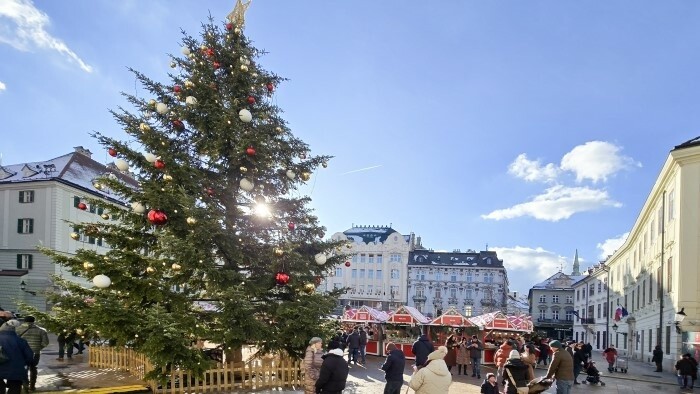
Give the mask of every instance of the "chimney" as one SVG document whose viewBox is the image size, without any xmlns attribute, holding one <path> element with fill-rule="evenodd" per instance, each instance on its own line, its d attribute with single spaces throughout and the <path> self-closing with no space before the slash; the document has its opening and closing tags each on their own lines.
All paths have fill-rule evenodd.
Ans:
<svg viewBox="0 0 700 394">
<path fill-rule="evenodd" d="M 417 236 L 416 240 L 417 244 L 418 247 L 422 247 L 421 238 L 421 236 Z"/>
<path fill-rule="evenodd" d="M 74 149 L 76 153 L 79 153 L 90 158 L 91 158 L 92 152 L 82 146 L 75 146 Z"/>
<path fill-rule="evenodd" d="M 517 298 L 517 291 L 514 291 L 513 293 L 513 297 L 516 298 Z"/>
</svg>

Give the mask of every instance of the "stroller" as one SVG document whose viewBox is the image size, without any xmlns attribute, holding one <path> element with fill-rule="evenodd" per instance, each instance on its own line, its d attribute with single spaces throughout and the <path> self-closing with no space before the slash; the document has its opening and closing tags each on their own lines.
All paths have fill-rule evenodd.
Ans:
<svg viewBox="0 0 700 394">
<path fill-rule="evenodd" d="M 552 379 L 538 378 L 534 379 L 528 383 L 529 394 L 536 394 L 543 393 L 551 387 L 553 383 Z"/>
<path fill-rule="evenodd" d="M 600 374 L 599 370 L 595 366 L 595 362 L 590 361 L 585 364 L 585 370 L 587 375 L 586 379 L 581 383 L 586 384 L 598 384 L 605 387 L 605 383 L 600 379 Z"/>
</svg>

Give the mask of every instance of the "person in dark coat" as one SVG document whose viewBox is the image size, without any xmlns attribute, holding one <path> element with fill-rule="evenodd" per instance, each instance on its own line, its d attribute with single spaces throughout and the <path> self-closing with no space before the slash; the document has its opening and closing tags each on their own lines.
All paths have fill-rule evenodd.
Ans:
<svg viewBox="0 0 700 394">
<path fill-rule="evenodd" d="M 21 323 L 16 320 L 10 320 L 0 326 L 0 345 L 3 355 L 8 358 L 6 362 L 0 363 L 0 393 L 15 394 L 20 394 L 22 390 L 22 384 L 27 378 L 27 367 L 33 363 L 33 353 L 27 342 L 18 336 L 15 330 Z"/>
<path fill-rule="evenodd" d="M 386 384 L 384 390 L 384 394 L 400 394 L 401 388 L 403 385 L 403 373 L 405 366 L 405 354 L 399 349 L 398 349 L 394 343 L 389 342 L 386 347 L 388 356 L 381 368 L 385 373 Z"/>
<path fill-rule="evenodd" d="M 347 340 L 348 348 L 348 364 L 353 361 L 357 366 L 357 358 L 360 346 L 360 335 L 358 329 L 354 329 L 352 333 L 348 336 Z"/>
<path fill-rule="evenodd" d="M 548 365 L 548 358 L 550 350 L 550 349 L 547 343 L 541 343 L 539 347 L 539 355 L 537 363 L 538 366 L 541 362 L 546 366 Z"/>
<path fill-rule="evenodd" d="M 662 372 L 663 351 L 660 345 L 657 345 L 653 351 L 652 362 L 656 363 L 656 368 L 655 372 Z"/>
<path fill-rule="evenodd" d="M 682 355 L 680 359 L 676 362 L 675 367 L 678 377 L 678 382 L 682 389 L 688 388 L 688 381 L 691 377 L 690 387 L 692 388 L 693 380 L 692 382 L 692 377 L 697 371 L 697 369 L 691 361 L 687 354 L 686 355 Z"/>
<path fill-rule="evenodd" d="M 497 382 L 496 375 L 492 373 L 487 373 L 486 378 L 482 384 L 480 390 L 480 394 L 499 394 L 499 386 Z"/>
<path fill-rule="evenodd" d="M 341 332 L 337 332 L 335 336 L 332 337 L 328 344 L 328 350 L 337 348 L 343 350 L 344 348 L 344 343 L 342 343 L 342 334 Z"/>
<path fill-rule="evenodd" d="M 364 365 L 366 364 L 366 348 L 368 337 L 367 338 L 367 333 L 363 327 L 360 327 L 359 330 L 360 341 L 359 346 L 359 353 L 362 360 L 361 364 Z"/>
<path fill-rule="evenodd" d="M 330 349 L 326 355 L 322 356 L 323 360 L 319 377 L 315 385 L 316 389 L 316 393 L 327 394 L 341 394 L 345 387 L 349 371 L 348 365 L 343 358 L 343 350 L 336 348 L 334 349 Z"/>
<path fill-rule="evenodd" d="M 420 368 L 424 366 L 428 359 L 428 355 L 434 351 L 434 345 L 430 341 L 426 335 L 421 335 L 417 341 L 415 341 L 412 347 L 412 351 L 415 357 L 415 363 L 416 367 Z"/>
<path fill-rule="evenodd" d="M 573 363 L 574 375 L 574 384 L 581 384 L 577 380 L 578 376 L 586 363 L 588 358 L 585 348 L 585 345 L 581 345 L 576 347 L 574 351 Z"/>
<path fill-rule="evenodd" d="M 516 350 L 512 350 L 504 366 L 504 379 L 506 382 L 504 393 L 509 394 L 517 394 L 517 387 L 527 387 L 529 381 L 528 376 L 529 372 L 529 368 L 521 359 L 520 353 Z"/>
</svg>

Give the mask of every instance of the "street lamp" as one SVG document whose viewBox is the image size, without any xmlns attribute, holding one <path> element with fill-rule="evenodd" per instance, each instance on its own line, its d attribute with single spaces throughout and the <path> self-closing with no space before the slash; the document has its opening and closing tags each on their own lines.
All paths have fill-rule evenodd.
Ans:
<svg viewBox="0 0 700 394">
<path fill-rule="evenodd" d="M 617 324 L 615 322 L 612 327 L 612 328 L 616 333 L 618 329 L 619 328 Z"/>
<path fill-rule="evenodd" d="M 684 321 L 687 316 L 687 315 L 684 311 L 684 306 L 680 311 L 676 313 L 674 324 L 675 324 L 676 332 L 679 334 L 683 333 L 682 332 L 681 323 Z"/>
<path fill-rule="evenodd" d="M 23 279 L 20 284 L 20 290 L 24 292 L 28 293 L 34 296 L 36 296 L 37 293 L 34 291 L 30 291 L 26 290 L 26 286 L 27 286 L 25 281 Z"/>
</svg>

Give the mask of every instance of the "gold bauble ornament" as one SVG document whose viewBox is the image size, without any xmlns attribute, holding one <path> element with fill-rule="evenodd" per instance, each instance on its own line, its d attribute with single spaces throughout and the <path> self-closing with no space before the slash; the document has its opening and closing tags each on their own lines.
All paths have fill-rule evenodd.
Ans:
<svg viewBox="0 0 700 394">
<path fill-rule="evenodd" d="M 146 268 L 146 272 L 148 273 L 152 273 L 156 271 L 155 270 L 154 268 L 149 266 L 149 267 Z"/>
<path fill-rule="evenodd" d="M 238 169 L 242 172 L 240 173 L 246 173 L 248 170 L 249 169 L 245 167 L 241 167 Z"/>
<path fill-rule="evenodd" d="M 173 271 L 180 271 L 182 267 L 181 266 L 180 264 L 174 263 L 173 263 L 171 267 Z"/>
<path fill-rule="evenodd" d="M 275 255 L 279 257 L 283 256 L 284 254 L 284 250 L 280 248 L 276 248 L 274 251 Z"/>
<path fill-rule="evenodd" d="M 150 107 L 154 107 L 154 109 L 157 103 L 154 99 L 150 99 L 152 100 L 149 100 L 148 104 Z"/>
<path fill-rule="evenodd" d="M 70 238 L 72 238 L 73 240 L 77 240 L 81 237 L 80 236 L 79 234 L 75 232 L 71 232 L 70 234 Z"/>
<path fill-rule="evenodd" d="M 276 132 L 281 133 L 283 130 L 281 127 L 276 127 Z"/>
<path fill-rule="evenodd" d="M 190 81 L 191 80 L 187 80 L 184 82 L 184 86 L 187 88 L 193 88 L 194 86 L 194 82 Z"/>
<path fill-rule="evenodd" d="M 94 267 L 94 264 L 90 262 L 85 262 L 84 261 L 83 266 L 86 269 L 90 269 Z"/>
<path fill-rule="evenodd" d="M 309 172 L 302 172 L 301 176 L 300 176 L 303 181 L 308 181 L 310 179 L 311 175 Z"/>
<path fill-rule="evenodd" d="M 172 68 L 176 68 L 177 67 L 177 63 L 173 61 L 173 62 L 170 63 L 170 67 Z"/>
<path fill-rule="evenodd" d="M 303 290 L 308 294 L 313 294 L 315 291 L 315 285 L 312 283 L 307 283 L 306 285 L 305 283 Z"/>
<path fill-rule="evenodd" d="M 353 244 L 349 243 L 347 245 L 346 243 L 346 248 L 348 249 L 352 249 L 352 245 Z"/>
<path fill-rule="evenodd" d="M 186 220 L 187 224 L 192 225 L 196 224 L 197 220 L 193 217 L 187 217 Z"/>
<path fill-rule="evenodd" d="M 173 177 L 170 175 L 167 174 L 163 176 L 163 180 L 169 182 L 173 180 Z"/>
<path fill-rule="evenodd" d="M 139 127 L 140 131 L 145 132 L 147 132 L 151 130 L 150 126 L 148 124 L 144 123 L 140 123 Z"/>
<path fill-rule="evenodd" d="M 101 218 L 105 220 L 109 220 L 110 218 L 109 214 L 105 213 L 104 212 L 101 216 Z"/>
<path fill-rule="evenodd" d="M 328 167 L 328 163 L 324 161 L 323 163 L 322 161 L 322 166 L 323 168 L 327 168 Z"/>
</svg>

